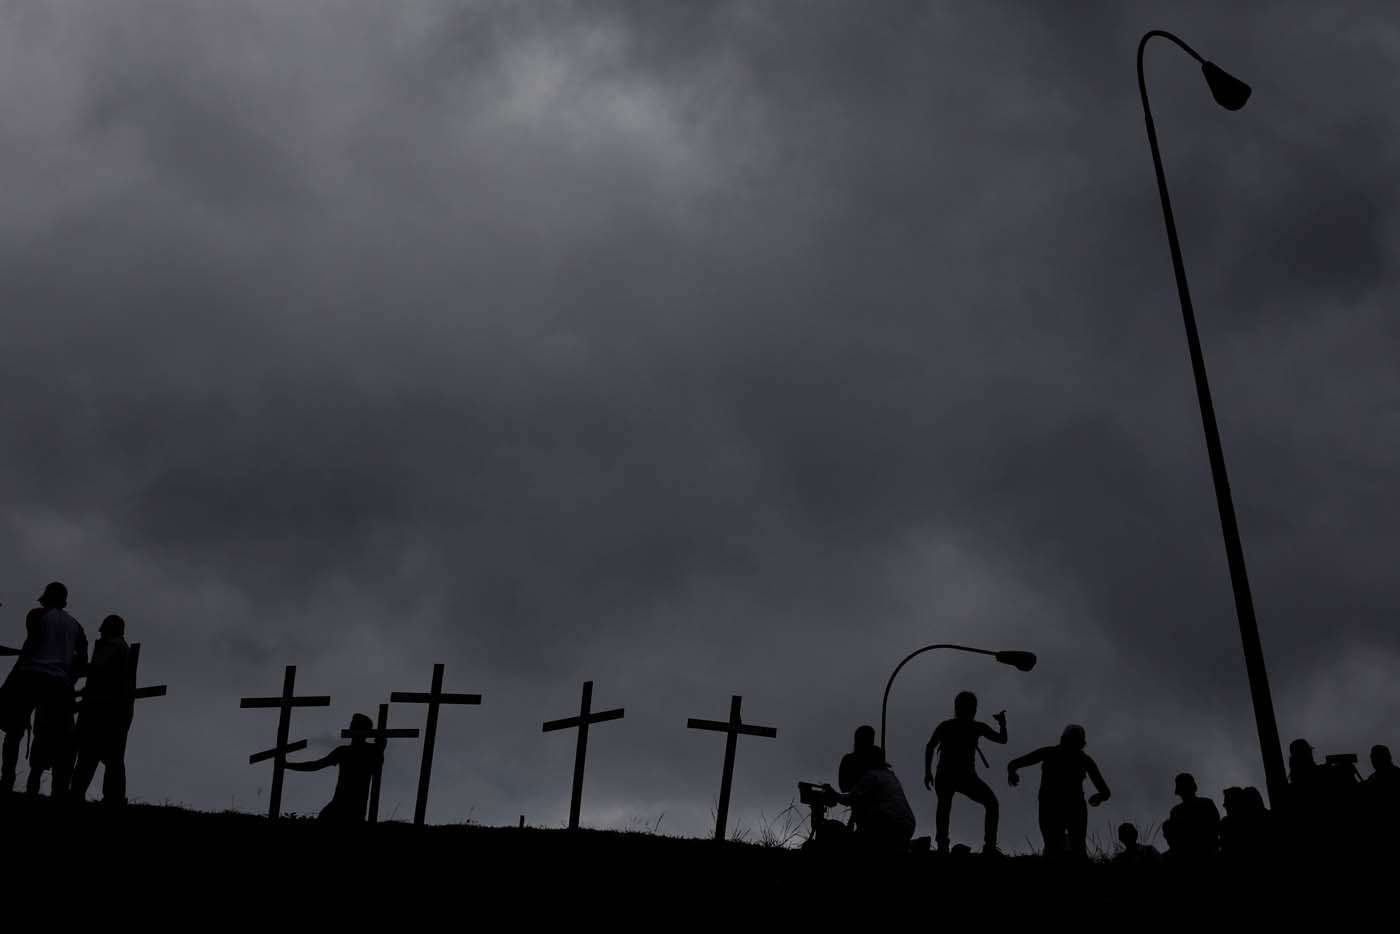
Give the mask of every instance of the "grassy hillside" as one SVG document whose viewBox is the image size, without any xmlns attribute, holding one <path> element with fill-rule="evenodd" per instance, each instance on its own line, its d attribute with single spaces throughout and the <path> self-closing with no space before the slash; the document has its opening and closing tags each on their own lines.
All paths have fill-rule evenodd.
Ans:
<svg viewBox="0 0 1400 934">
<path fill-rule="evenodd" d="M 112 812 L 95 804 L 57 808 L 47 799 L 0 795 L 0 836 L 10 860 L 4 876 L 12 892 L 34 892 L 57 883 L 77 889 L 117 881 L 141 916 L 208 912 L 223 921 L 296 917 L 339 921 L 443 915 L 462 920 L 505 914 L 568 921 L 573 918 L 651 927 L 666 919 L 731 923 L 770 918 L 805 924 L 917 911 L 931 919 L 967 916 L 992 924 L 1013 918 L 1070 917 L 1086 911 L 1098 924 L 1126 911 L 1131 916 L 1197 911 L 1295 912 L 1288 899 L 1347 910 L 1365 905 L 1386 890 L 1363 885 L 1371 867 L 1285 863 L 1268 874 L 1238 867 L 1194 874 L 1166 867 L 1130 873 L 1108 863 L 1059 868 L 1033 856 L 1002 858 L 919 854 L 872 864 L 753 844 L 679 838 L 655 834 L 450 825 L 419 828 L 394 821 L 336 832 L 307 817 L 274 821 L 242 813 L 202 813 L 179 808 L 135 805 Z M 1393 862 L 1382 870 L 1394 877 Z"/>
</svg>

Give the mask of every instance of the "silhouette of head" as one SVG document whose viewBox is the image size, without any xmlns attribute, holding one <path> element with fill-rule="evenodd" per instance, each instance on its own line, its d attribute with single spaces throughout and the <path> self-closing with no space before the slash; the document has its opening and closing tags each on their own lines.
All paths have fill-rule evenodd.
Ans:
<svg viewBox="0 0 1400 934">
<path fill-rule="evenodd" d="M 968 691 L 962 691 L 955 697 L 954 706 L 955 716 L 961 719 L 970 719 L 976 716 L 978 704 L 976 695 Z"/>
<path fill-rule="evenodd" d="M 1192 775 L 1188 773 L 1179 773 L 1175 779 L 1175 794 L 1185 799 L 1195 798 L 1198 788 L 1196 781 Z"/>
<path fill-rule="evenodd" d="M 1306 771 L 1316 766 L 1313 747 L 1304 739 L 1300 738 L 1289 744 L 1289 762 L 1290 772 Z"/>
<path fill-rule="evenodd" d="M 870 749 L 875 746 L 876 731 L 873 726 L 867 725 L 862 725 L 855 731 L 854 738 L 854 748 L 858 751 Z"/>
<path fill-rule="evenodd" d="M 367 731 L 373 729 L 373 721 L 366 715 L 361 713 L 357 713 L 352 716 L 350 723 L 349 729 L 355 731 Z M 356 737 L 351 741 L 358 743 L 364 741 L 364 737 Z"/>
<path fill-rule="evenodd" d="M 1239 817 L 1247 808 L 1244 789 L 1237 786 L 1224 788 L 1222 795 L 1222 803 L 1227 816 Z"/>
<path fill-rule="evenodd" d="M 1117 832 L 1118 838 L 1124 847 L 1128 849 L 1132 849 L 1137 845 L 1138 839 L 1138 832 L 1136 827 L 1132 823 L 1124 822 L 1119 825 Z"/>
<path fill-rule="evenodd" d="M 125 624 L 124 619 L 118 615 L 112 614 L 104 618 L 99 628 L 99 634 L 115 638 L 119 638 L 124 636 Z"/>
<path fill-rule="evenodd" d="M 1247 786 L 1242 789 L 1242 804 L 1247 812 L 1257 815 L 1262 815 L 1267 813 L 1262 795 L 1257 787 Z"/>
<path fill-rule="evenodd" d="M 1077 724 L 1069 724 L 1064 729 L 1060 741 L 1062 747 L 1080 750 L 1084 749 L 1087 744 L 1086 732 L 1082 726 Z"/>
<path fill-rule="evenodd" d="M 68 600 L 68 590 L 63 583 L 55 581 L 47 584 L 37 603 L 46 608 L 65 608 Z"/>
<path fill-rule="evenodd" d="M 1377 771 L 1391 767 L 1393 763 L 1390 749 L 1386 745 L 1378 744 L 1372 747 L 1370 751 L 1370 760 L 1373 768 Z"/>
</svg>

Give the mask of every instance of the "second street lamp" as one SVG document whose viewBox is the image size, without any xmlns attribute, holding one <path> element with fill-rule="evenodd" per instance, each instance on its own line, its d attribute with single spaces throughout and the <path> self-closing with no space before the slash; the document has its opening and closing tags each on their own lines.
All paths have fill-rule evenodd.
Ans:
<svg viewBox="0 0 1400 934">
<path fill-rule="evenodd" d="M 1171 41 L 1202 65 L 1203 74 L 1217 103 L 1229 111 L 1241 109 L 1251 93 L 1248 85 L 1206 60 L 1176 35 L 1156 29 L 1143 35 L 1137 50 L 1137 78 L 1186 333 L 1223 536 L 1270 801 L 1276 809 L 1283 805 L 1287 791 L 1287 781 L 1256 617 L 1220 439 L 1178 237 L 1147 93 L 1143 67 L 1143 53 L 1149 41 L 1156 36 Z"/>
</svg>

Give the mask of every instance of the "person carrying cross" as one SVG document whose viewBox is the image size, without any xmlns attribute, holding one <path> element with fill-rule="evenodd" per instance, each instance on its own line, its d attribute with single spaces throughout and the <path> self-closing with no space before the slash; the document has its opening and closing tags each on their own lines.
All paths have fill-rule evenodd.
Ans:
<svg viewBox="0 0 1400 934">
<path fill-rule="evenodd" d="M 38 793 L 40 776 L 45 768 L 53 768 L 51 796 L 57 799 L 66 795 L 73 762 L 71 739 L 75 682 L 85 674 L 88 661 L 88 642 L 82 626 L 66 611 L 68 590 L 61 582 L 50 582 L 26 617 L 26 637 L 13 669 L 0 688 L 0 729 L 4 729 L 3 758 L 0 762 L 0 792 L 13 791 L 21 742 L 32 715 L 36 724 L 27 791 Z"/>
<path fill-rule="evenodd" d="M 999 816 L 999 803 L 993 791 L 976 773 L 975 756 L 979 753 L 978 742 L 982 737 L 999 744 L 1005 744 L 1008 738 L 1005 711 L 994 714 L 999 728 L 996 732 L 988 725 L 976 720 L 977 698 L 972 692 L 962 691 L 956 697 L 954 703 L 955 716 L 940 723 L 931 736 L 925 751 L 925 787 L 935 790 L 937 798 L 936 823 L 936 837 L 938 852 L 947 853 L 949 846 L 949 823 L 953 796 L 959 792 L 985 807 L 983 853 L 997 854 L 997 831 Z M 932 762 L 935 750 L 939 751 L 937 774 L 933 773 Z"/>
<path fill-rule="evenodd" d="M 315 771 L 334 765 L 339 769 L 333 799 L 319 813 L 320 819 L 339 824 L 363 823 L 366 819 L 372 779 L 383 763 L 383 747 L 370 743 L 362 736 L 357 736 L 348 744 L 337 747 L 320 759 L 303 762 L 286 761 L 285 768 L 296 771 Z M 352 716 L 349 730 L 366 733 L 374 729 L 374 723 L 366 714 L 357 713 Z"/>
<path fill-rule="evenodd" d="M 100 763 L 104 768 L 103 804 L 119 805 L 126 803 L 126 779 L 124 759 L 128 733 L 132 722 L 135 696 L 135 682 L 130 660 L 131 652 L 125 637 L 125 620 L 119 615 L 107 615 L 99 628 L 99 638 L 94 644 L 77 725 L 78 756 L 70 793 L 75 800 L 82 801 Z"/>
</svg>

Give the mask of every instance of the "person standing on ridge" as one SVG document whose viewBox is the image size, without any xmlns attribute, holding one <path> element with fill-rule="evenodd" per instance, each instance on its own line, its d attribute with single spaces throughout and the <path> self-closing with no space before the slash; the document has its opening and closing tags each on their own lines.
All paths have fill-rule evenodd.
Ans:
<svg viewBox="0 0 1400 934">
<path fill-rule="evenodd" d="M 13 669 L 0 688 L 0 727 L 5 733 L 0 770 L 0 792 L 13 791 L 21 741 L 33 715 L 35 731 L 27 791 L 37 793 L 43 768 L 53 768 L 51 794 L 55 799 L 66 796 L 73 763 L 72 724 L 75 682 L 85 674 L 88 661 L 88 641 L 82 626 L 67 612 L 68 590 L 61 582 L 48 583 L 34 608 L 26 615 L 26 636 Z"/>
<path fill-rule="evenodd" d="M 954 717 L 940 723 L 931 736 L 925 751 L 925 787 L 933 789 L 937 796 L 936 827 L 937 850 L 945 854 L 949 847 L 949 823 L 953 795 L 960 793 L 985 807 L 983 853 L 996 855 L 999 804 L 994 792 L 976 773 L 975 756 L 979 753 L 978 742 L 982 737 L 999 744 L 1005 744 L 1008 738 L 1005 711 L 994 714 L 999 730 L 976 720 L 978 701 L 973 693 L 964 690 L 954 698 Z M 939 754 L 937 773 L 933 771 L 933 757 L 936 749 Z"/>
<path fill-rule="evenodd" d="M 124 761 L 127 738 L 133 716 L 135 685 L 130 662 L 130 650 L 125 638 L 125 622 L 119 615 L 109 615 L 102 622 L 89 666 L 77 728 L 78 756 L 71 789 L 72 796 L 79 801 L 83 801 L 99 763 L 104 767 L 103 802 L 109 805 L 123 804 L 126 800 L 126 779 Z"/>
</svg>

